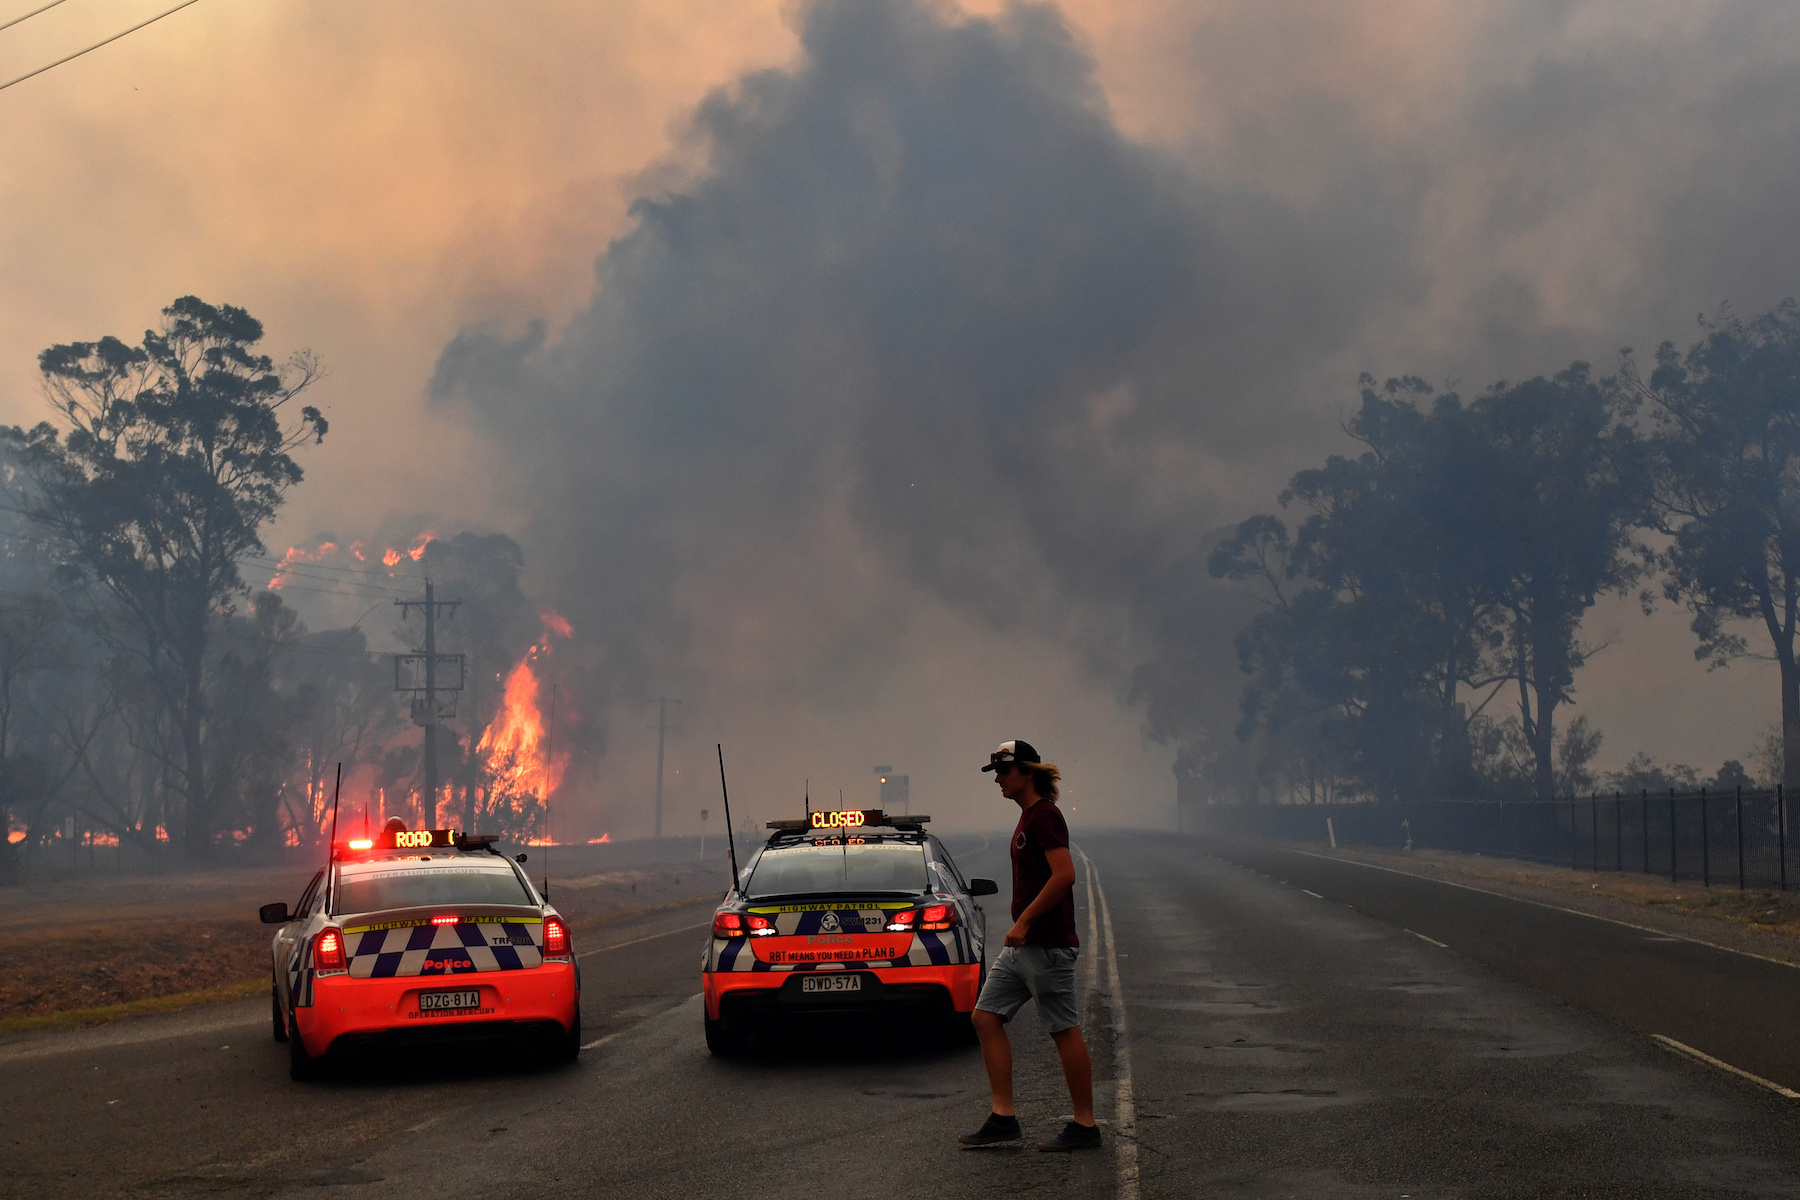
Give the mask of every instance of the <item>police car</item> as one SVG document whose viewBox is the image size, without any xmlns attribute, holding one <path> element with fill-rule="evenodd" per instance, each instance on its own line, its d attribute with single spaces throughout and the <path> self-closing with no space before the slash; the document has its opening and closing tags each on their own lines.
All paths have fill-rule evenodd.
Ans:
<svg viewBox="0 0 1800 1200">
<path fill-rule="evenodd" d="M 769 822 L 773 834 L 746 866 L 716 912 L 702 964 L 706 1043 L 713 1054 L 733 1054 L 753 1030 L 778 1016 L 823 1012 L 910 1012 L 940 1017 L 961 1039 L 972 1037 L 969 1024 L 985 968 L 985 916 L 974 898 L 998 892 L 992 879 L 964 879 L 940 840 L 924 831 L 928 816 L 891 816 L 879 810 L 811 811 L 804 820 Z"/>
<path fill-rule="evenodd" d="M 345 841 L 334 847 L 329 867 L 315 874 L 292 913 L 284 902 L 262 906 L 261 921 L 280 926 L 273 939 L 271 1001 L 274 1038 L 289 1045 L 291 1078 L 307 1079 L 321 1073 L 327 1054 L 349 1055 L 386 1046 L 460 1044 L 526 1037 L 559 1058 L 575 1058 L 580 1049 L 579 974 L 567 925 L 514 862 L 494 849 L 495 836 L 466 836 L 453 829 L 407 830 L 396 819 L 376 838 Z"/>
</svg>

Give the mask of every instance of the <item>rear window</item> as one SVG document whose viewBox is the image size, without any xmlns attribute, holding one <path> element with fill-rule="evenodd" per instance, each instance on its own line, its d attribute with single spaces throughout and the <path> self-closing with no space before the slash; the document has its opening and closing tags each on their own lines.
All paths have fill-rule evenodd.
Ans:
<svg viewBox="0 0 1800 1200">
<path fill-rule="evenodd" d="M 767 849 L 761 855 L 746 887 L 752 898 L 779 895 L 854 891 L 915 893 L 927 890 L 928 882 L 924 852 L 917 844 L 876 843 L 857 846 L 824 846 L 800 845 Z"/>
<path fill-rule="evenodd" d="M 336 910 L 341 913 L 361 913 L 393 908 L 453 905 L 536 905 L 512 869 L 502 867 L 447 864 L 443 866 L 396 866 L 340 875 Z"/>
</svg>

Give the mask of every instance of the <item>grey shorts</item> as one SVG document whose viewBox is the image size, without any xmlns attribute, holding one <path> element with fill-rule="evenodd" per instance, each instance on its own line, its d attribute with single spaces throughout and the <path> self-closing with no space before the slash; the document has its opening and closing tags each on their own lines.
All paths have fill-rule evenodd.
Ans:
<svg viewBox="0 0 1800 1200">
<path fill-rule="evenodd" d="M 1010 1021 L 1029 999 L 1035 999 L 1041 1016 L 1053 1034 L 1080 1025 L 1080 1009 L 1076 993 L 1076 963 L 1079 951 L 1075 948 L 1055 948 L 1026 945 L 1020 947 L 1004 946 L 988 970 L 975 1007 Z"/>
</svg>

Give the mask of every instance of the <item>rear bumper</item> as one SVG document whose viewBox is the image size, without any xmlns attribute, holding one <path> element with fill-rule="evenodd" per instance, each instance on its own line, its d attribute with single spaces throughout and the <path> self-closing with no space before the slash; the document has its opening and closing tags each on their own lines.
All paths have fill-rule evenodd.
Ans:
<svg viewBox="0 0 1800 1200">
<path fill-rule="evenodd" d="M 567 1033 L 574 1025 L 579 997 L 577 969 L 571 963 L 548 963 L 532 969 L 464 973 L 447 978 L 399 977 L 363 980 L 344 975 L 314 977 L 313 1005 L 293 1010 L 297 1033 L 309 1055 L 324 1055 L 341 1043 L 418 1044 L 498 1039 L 526 1034 L 542 1036 Z M 447 990 L 479 990 L 481 1007 L 447 1014 L 420 1011 L 419 992 Z"/>
<path fill-rule="evenodd" d="M 912 1009 L 967 1013 L 974 1009 L 980 986 L 981 967 L 979 963 L 858 969 L 854 973 L 874 977 L 875 988 L 855 993 L 800 993 L 801 978 L 826 972 L 703 972 L 703 992 L 706 1016 L 717 1021 L 722 1015 L 743 1016 L 767 1015 L 779 1012 L 857 1011 L 871 1009 Z"/>
</svg>

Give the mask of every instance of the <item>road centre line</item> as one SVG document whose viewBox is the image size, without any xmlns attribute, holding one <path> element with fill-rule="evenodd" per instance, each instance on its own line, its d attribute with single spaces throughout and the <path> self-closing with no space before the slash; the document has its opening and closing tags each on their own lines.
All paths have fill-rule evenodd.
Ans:
<svg viewBox="0 0 1800 1200">
<path fill-rule="evenodd" d="M 711 920 L 704 922 L 601 947 L 585 952 L 576 956 L 578 960 L 602 953 L 623 948 L 666 937 L 710 927 Z"/>
<path fill-rule="evenodd" d="M 1139 1200 L 1139 1168 L 1135 1128 L 1135 1100 L 1131 1069 L 1128 1021 L 1117 963 L 1116 946 L 1109 908 L 1097 870 L 1085 852 L 1080 852 L 1090 880 L 1090 923 L 1096 906 L 1099 910 L 1100 926 L 1104 930 L 1109 1001 L 1108 1007 L 1113 1033 L 1115 1091 L 1113 1125 L 1117 1144 L 1117 1194 L 1121 1200 Z"/>
<path fill-rule="evenodd" d="M 1321 894 L 1314 892 L 1309 889 L 1301 888 L 1303 893 L 1314 898 L 1321 899 L 1325 899 Z"/>
<path fill-rule="evenodd" d="M 1449 948 L 1447 944 L 1413 930 L 1405 929 L 1405 932 L 1426 942 L 1436 947 L 1448 950 Z"/>
<path fill-rule="evenodd" d="M 1676 1053 L 1735 1075 L 1769 1090 L 1789 1100 L 1800 1100 L 1800 1093 L 1712 1056 L 1667 1036 L 1659 1034 L 1650 1034 L 1651 1038 L 1665 1048 Z"/>
<path fill-rule="evenodd" d="M 1691 937 L 1567 907 L 1505 894 L 1478 887 L 1351 859 L 1283 847 L 1276 847 L 1282 852 L 1360 867 L 1410 878 L 1591 919 L 1644 933 L 1687 942 L 1720 951 L 1794 969 L 1800 969 L 1800 964 Z M 1310 895 L 1318 895 L 1301 888 Z"/>
</svg>

